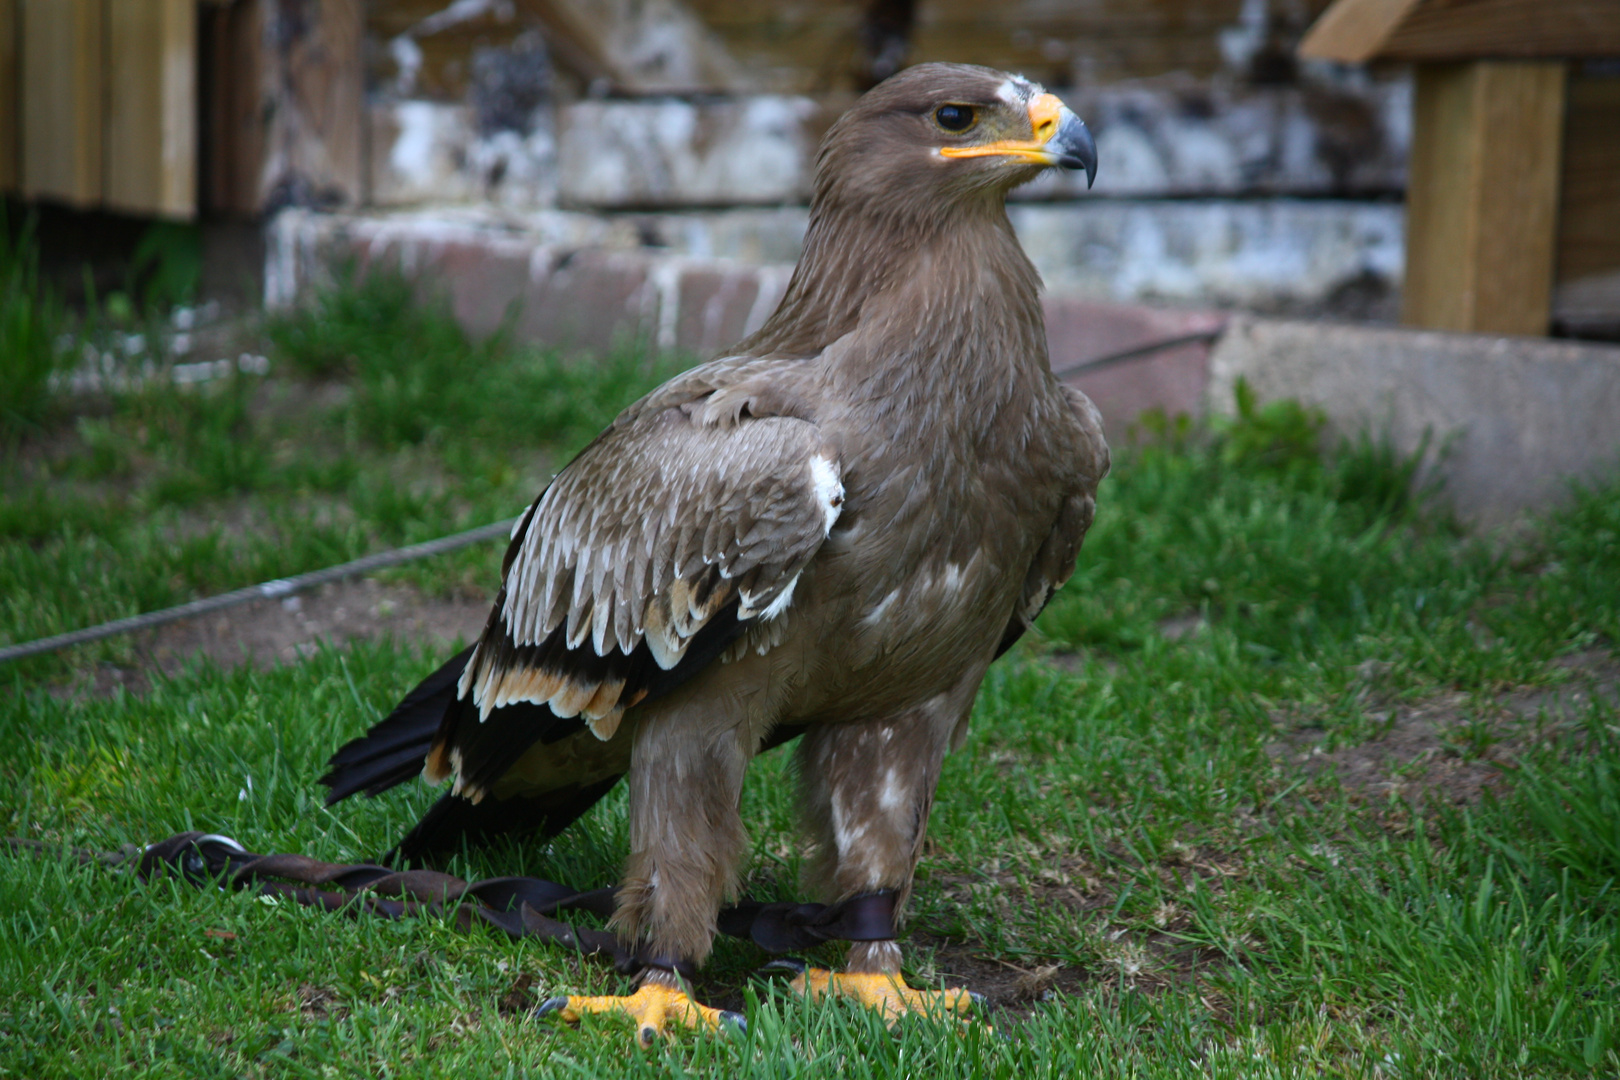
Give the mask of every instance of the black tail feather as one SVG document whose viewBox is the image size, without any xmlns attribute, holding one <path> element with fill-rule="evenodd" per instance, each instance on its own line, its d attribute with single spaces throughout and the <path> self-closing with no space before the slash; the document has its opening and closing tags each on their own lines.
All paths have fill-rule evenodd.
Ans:
<svg viewBox="0 0 1620 1080">
<path fill-rule="evenodd" d="M 384 856 L 385 861 L 398 857 L 412 864 L 419 864 L 424 858 L 454 850 L 464 840 L 475 842 L 498 834 L 538 829 L 537 838 L 543 840 L 556 836 L 604 797 L 622 778 L 618 774 L 597 782 L 552 790 L 535 797 L 487 798 L 476 804 L 462 797 L 446 794 L 438 800 L 396 847 Z"/>
<path fill-rule="evenodd" d="M 329 806 L 361 790 L 372 797 L 420 774 L 427 753 L 448 707 L 454 702 L 457 683 L 474 647 L 468 647 L 434 672 L 401 701 L 391 713 L 362 736 L 342 746 L 329 760 L 329 770 L 319 781 L 330 788 L 326 802 Z"/>
</svg>

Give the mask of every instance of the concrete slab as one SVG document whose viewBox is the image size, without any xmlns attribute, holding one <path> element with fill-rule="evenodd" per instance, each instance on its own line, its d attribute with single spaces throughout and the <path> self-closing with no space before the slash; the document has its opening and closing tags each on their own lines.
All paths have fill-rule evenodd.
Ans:
<svg viewBox="0 0 1620 1080">
<path fill-rule="evenodd" d="M 1135 422 L 1144 411 L 1156 408 L 1170 417 L 1183 413 L 1195 417 L 1204 415 L 1210 345 L 1204 342 L 1191 342 L 1094 371 L 1083 371 L 1064 380 L 1086 393 L 1102 413 L 1106 436 L 1115 446 L 1128 441 Z M 1132 349 L 1197 333 L 1219 331 L 1228 317 L 1216 312 L 1169 309 L 1093 301 L 1066 295 L 1049 295 L 1043 300 L 1053 370 L 1060 373 L 1078 364 Z"/>
<path fill-rule="evenodd" d="M 1236 318 L 1210 355 L 1209 408 L 1230 413 L 1237 379 L 1246 379 L 1261 400 L 1291 398 L 1323 408 L 1336 431 L 1386 433 L 1399 450 L 1414 452 L 1428 431 L 1447 451 L 1437 466 L 1445 495 L 1463 520 L 1482 528 L 1507 524 L 1527 511 L 1563 499 L 1571 481 L 1611 476 L 1620 465 L 1620 347 L 1538 339 L 1438 333 L 1296 321 Z"/>
</svg>

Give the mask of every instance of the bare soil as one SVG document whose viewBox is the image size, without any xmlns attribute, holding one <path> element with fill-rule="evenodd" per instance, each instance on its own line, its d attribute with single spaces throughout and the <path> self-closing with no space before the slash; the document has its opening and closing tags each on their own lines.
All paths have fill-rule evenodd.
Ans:
<svg viewBox="0 0 1620 1080">
<path fill-rule="evenodd" d="M 229 610 L 170 624 L 133 636 L 137 662 L 129 667 L 104 663 L 65 690 L 72 694 L 104 695 L 119 690 L 144 692 L 153 673 L 175 674 L 202 659 L 226 667 L 248 664 L 263 668 L 298 662 L 323 646 L 389 637 L 401 642 L 419 642 L 448 654 L 475 638 L 489 616 L 490 599 L 431 597 L 405 585 L 380 583 L 372 578 L 337 583 L 279 600 L 255 601 Z"/>
<path fill-rule="evenodd" d="M 1333 775 L 1349 794 L 1361 801 L 1396 801 L 1419 807 L 1432 798 L 1455 804 L 1473 803 L 1486 789 L 1495 786 L 1529 742 L 1573 722 L 1573 718 L 1594 699 L 1620 702 L 1620 658 L 1604 650 L 1591 650 L 1563 658 L 1554 665 L 1568 674 L 1567 680 L 1554 686 L 1513 690 L 1488 698 L 1452 693 L 1412 703 L 1391 704 L 1382 710 L 1384 729 L 1378 738 L 1329 750 L 1327 733 L 1305 726 L 1288 732 L 1266 749 L 1273 761 L 1299 769 L 1310 778 Z M 1380 672 L 1368 670 L 1363 674 L 1374 683 Z"/>
</svg>

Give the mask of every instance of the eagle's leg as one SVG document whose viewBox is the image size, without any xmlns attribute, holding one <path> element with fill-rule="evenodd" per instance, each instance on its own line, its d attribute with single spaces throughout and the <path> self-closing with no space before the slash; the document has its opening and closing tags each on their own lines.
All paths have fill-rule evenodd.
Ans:
<svg viewBox="0 0 1620 1080">
<path fill-rule="evenodd" d="M 644 964 L 636 993 L 622 997 L 571 997 L 547 1002 L 547 1008 L 572 1021 L 585 1012 L 618 1012 L 633 1017 L 639 1042 L 648 1047 L 668 1024 L 716 1028 L 723 1022 L 743 1025 L 743 1016 L 701 1005 L 688 996 L 686 982 L 710 953 L 722 899 L 734 886 L 737 867 L 748 841 L 738 812 L 743 777 L 750 755 L 737 731 L 679 710 L 644 719 L 636 731 L 630 770 L 630 854 L 611 925 Z"/>
<path fill-rule="evenodd" d="M 945 750 L 960 719 L 960 710 L 920 709 L 887 719 L 814 728 L 804 736 L 798 754 L 805 809 L 821 855 L 813 880 L 830 881 L 837 900 L 892 889 L 897 895 L 895 914 L 897 924 L 909 895 Z M 901 948 L 893 939 L 852 943 L 843 972 L 809 969 L 791 984 L 816 1000 L 829 995 L 849 996 L 879 1011 L 889 1023 L 906 1014 L 940 1015 L 967 1012 L 972 1006 L 972 996 L 966 990 L 923 991 L 907 987 L 901 973 Z"/>
</svg>

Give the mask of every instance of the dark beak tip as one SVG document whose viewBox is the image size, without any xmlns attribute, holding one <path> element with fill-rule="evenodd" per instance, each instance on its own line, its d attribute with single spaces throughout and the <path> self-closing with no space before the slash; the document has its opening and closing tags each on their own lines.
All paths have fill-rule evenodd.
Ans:
<svg viewBox="0 0 1620 1080">
<path fill-rule="evenodd" d="M 1097 152 L 1094 138 L 1085 123 L 1069 113 L 1058 133 L 1057 138 L 1061 152 L 1059 163 L 1061 167 L 1072 170 L 1085 170 L 1088 190 L 1093 186 L 1097 170 Z"/>
<path fill-rule="evenodd" d="M 1089 191 L 1093 186 L 1097 169 L 1095 161 L 1088 161 L 1076 156 L 1069 155 L 1060 159 L 1059 163 L 1061 167 L 1070 170 L 1084 170 L 1087 177 L 1087 187 Z"/>
</svg>

